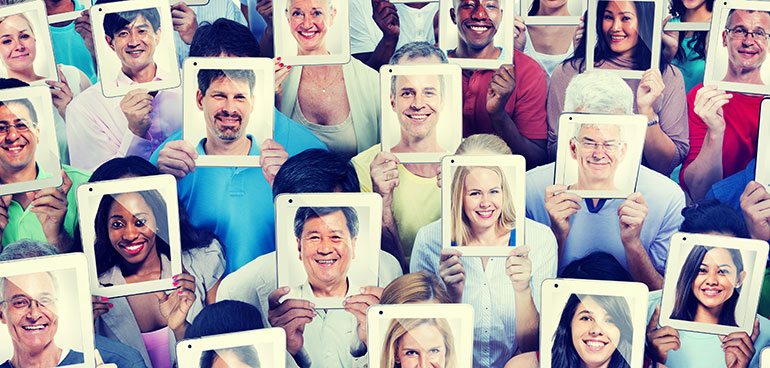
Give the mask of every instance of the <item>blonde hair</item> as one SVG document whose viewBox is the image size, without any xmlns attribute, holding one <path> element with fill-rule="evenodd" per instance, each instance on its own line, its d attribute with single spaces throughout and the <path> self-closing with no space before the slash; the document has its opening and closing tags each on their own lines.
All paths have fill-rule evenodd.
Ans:
<svg viewBox="0 0 770 368">
<path fill-rule="evenodd" d="M 472 235 L 470 225 L 470 221 L 465 213 L 464 209 L 465 181 L 471 170 L 478 168 L 488 169 L 496 173 L 500 179 L 503 199 L 501 208 L 502 212 L 497 220 L 496 231 L 498 235 L 509 232 L 515 228 L 515 210 L 510 192 L 511 190 L 506 175 L 499 166 L 458 166 L 454 174 L 451 186 L 451 208 L 450 213 L 452 220 L 452 228 L 451 240 L 455 245 L 460 246 L 467 244 L 470 240 Z"/>
<path fill-rule="evenodd" d="M 474 134 L 464 139 L 455 152 L 456 155 L 473 154 L 477 155 L 482 154 L 513 154 L 510 148 L 504 140 L 497 136 L 492 134 Z"/>
<path fill-rule="evenodd" d="M 454 340 L 450 326 L 446 319 L 442 318 L 397 318 L 392 320 L 386 332 L 384 342 L 380 368 L 397 368 L 401 366 L 396 360 L 396 355 L 398 351 L 398 345 L 401 339 L 407 332 L 425 324 L 436 327 L 443 337 L 446 350 L 445 361 L 445 368 L 457 368 L 456 361 L 454 344 Z"/>
<path fill-rule="evenodd" d="M 452 300 L 443 284 L 435 274 L 422 271 L 421 272 L 409 273 L 401 276 L 395 279 L 385 287 L 381 295 L 380 304 L 404 304 L 422 302 L 435 301 L 439 303 L 452 303 Z"/>
<path fill-rule="evenodd" d="M 19 16 L 26 21 L 29 26 L 31 36 L 35 36 L 35 32 L 34 27 L 32 23 L 26 15 L 27 14 L 21 13 L 15 13 L 17 14 L 12 14 L 4 17 L 0 17 L 0 24 L 3 22 L 7 19 L 14 16 Z M 21 2 L 16 2 L 16 3 L 20 3 L 24 1 L 19 1 Z"/>
</svg>

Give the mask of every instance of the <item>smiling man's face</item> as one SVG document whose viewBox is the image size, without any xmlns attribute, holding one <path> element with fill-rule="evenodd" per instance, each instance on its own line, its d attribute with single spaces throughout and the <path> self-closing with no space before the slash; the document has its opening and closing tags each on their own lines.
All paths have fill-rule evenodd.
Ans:
<svg viewBox="0 0 770 368">
<path fill-rule="evenodd" d="M 578 189 L 589 190 L 604 190 L 613 189 L 615 173 L 619 164 L 624 159 L 626 151 L 626 145 L 620 138 L 620 128 L 616 125 L 606 125 L 584 124 L 578 132 L 577 136 L 569 141 L 571 157 L 578 162 Z"/>
<path fill-rule="evenodd" d="M 7 325 L 11 339 L 14 345 L 14 350 L 22 350 L 29 353 L 40 352 L 52 343 L 58 328 L 58 318 L 55 300 L 56 294 L 53 280 L 47 272 L 7 277 L 3 284 L 2 297 L 3 303 L 0 309 L 0 322 Z"/>
<path fill-rule="evenodd" d="M 115 51 L 121 62 L 123 70 L 128 75 L 132 75 L 137 73 L 154 64 L 153 56 L 158 43 L 160 42 L 161 34 L 160 29 L 155 30 L 148 20 L 143 15 L 138 14 L 134 20 L 121 29 L 116 32 L 113 36 L 105 35 L 106 40 L 109 44 L 112 50 Z"/>
<path fill-rule="evenodd" d="M 351 261 L 355 256 L 355 245 L 358 237 L 351 237 L 346 218 L 343 211 L 339 210 L 319 217 L 310 217 L 305 221 L 300 238 L 297 241 L 301 260 L 305 268 L 310 286 L 323 288 L 347 282 L 347 273 Z"/>
<path fill-rule="evenodd" d="M 482 49 L 493 44 L 494 38 L 502 18 L 502 11 L 498 0 L 455 0 L 456 6 L 450 10 L 450 17 L 457 26 L 460 40 L 473 49 Z"/>
<path fill-rule="evenodd" d="M 0 106 L 0 172 L 12 173 L 20 171 L 35 163 L 35 153 L 37 145 L 39 142 L 39 132 L 36 126 L 37 125 L 32 116 L 33 115 L 29 108 L 22 103 L 10 102 Z"/>
</svg>

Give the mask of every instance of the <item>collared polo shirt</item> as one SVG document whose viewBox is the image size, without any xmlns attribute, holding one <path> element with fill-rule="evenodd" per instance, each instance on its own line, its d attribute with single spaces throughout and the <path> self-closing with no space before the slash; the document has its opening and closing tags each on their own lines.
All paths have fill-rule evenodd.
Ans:
<svg viewBox="0 0 770 368">
<path fill-rule="evenodd" d="M 2 234 L 2 244 L 6 245 L 22 239 L 28 239 L 39 241 L 47 242 L 45 234 L 36 214 L 29 210 L 33 207 L 28 205 L 25 210 L 17 201 L 13 200 L 9 203 L 8 212 L 9 222 Z M 87 181 L 90 177 L 90 173 L 64 165 L 62 167 L 73 183 L 67 195 L 67 211 L 62 226 L 69 236 L 73 236 L 75 225 L 78 220 L 78 216 L 76 200 L 76 190 L 77 186 Z M 38 173 L 36 180 L 50 177 L 53 175 L 38 169 Z"/>
</svg>

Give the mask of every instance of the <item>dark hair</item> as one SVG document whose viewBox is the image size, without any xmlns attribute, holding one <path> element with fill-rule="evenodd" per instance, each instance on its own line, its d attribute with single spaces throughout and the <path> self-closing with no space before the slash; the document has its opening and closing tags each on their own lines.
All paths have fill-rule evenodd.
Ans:
<svg viewBox="0 0 770 368">
<path fill-rule="evenodd" d="M 638 40 L 635 46 L 636 50 L 633 56 L 633 63 L 632 68 L 635 70 L 648 70 L 651 66 L 652 44 L 653 40 L 655 7 L 655 3 L 647 1 L 633 1 L 636 11 L 636 16 L 638 24 Z M 594 52 L 594 62 L 600 64 L 620 56 L 611 49 L 602 33 L 602 27 L 603 15 L 609 2 L 614 0 L 599 0 L 597 4 L 597 13 L 596 20 L 597 40 Z M 583 71 L 585 68 L 587 44 L 587 37 L 584 33 L 573 55 L 564 62 L 570 62 L 571 66 L 579 71 Z M 665 57 L 661 57 L 659 67 L 662 73 L 669 65 L 669 61 Z M 587 11 L 583 18 L 583 25 L 587 33 L 588 27 L 588 18 Z"/>
<path fill-rule="evenodd" d="M 160 16 L 157 8 L 151 8 L 140 9 L 109 13 L 105 14 L 103 22 L 104 34 L 112 38 L 121 30 L 125 28 L 140 15 L 152 26 L 153 33 L 157 33 L 160 28 Z M 101 3 L 112 2 L 110 1 L 106 1 Z"/>
<path fill-rule="evenodd" d="M 261 312 L 255 306 L 241 301 L 231 300 L 224 300 L 204 307 L 194 319 L 192 323 L 186 330 L 184 336 L 185 339 L 207 336 L 260 329 L 264 328 Z"/>
<path fill-rule="evenodd" d="M 212 368 L 215 357 L 221 353 L 228 352 L 236 356 L 240 362 L 245 364 L 251 368 L 260 368 L 261 364 L 256 350 L 253 345 L 247 345 L 243 346 L 239 346 L 203 351 L 200 360 L 200 368 Z"/>
<path fill-rule="evenodd" d="M 249 95 L 253 94 L 253 90 L 256 82 L 255 79 L 254 71 L 250 69 L 229 69 L 225 70 L 221 69 L 200 69 L 197 75 L 198 88 L 201 92 L 201 94 L 205 95 L 211 83 L 212 82 L 221 78 L 227 78 L 232 80 L 245 81 L 249 84 Z"/>
<path fill-rule="evenodd" d="M 693 33 L 693 37 L 687 42 L 683 36 L 684 33 L 680 33 L 679 38 L 679 46 L 674 58 L 678 62 L 683 63 L 688 61 L 683 46 L 686 42 L 688 47 L 693 50 L 697 55 L 696 59 L 705 59 L 705 50 L 708 39 L 708 31 L 697 31 Z M 672 0 L 670 10 L 670 14 L 673 16 L 681 19 L 685 14 L 687 9 L 684 5 L 682 0 Z M 706 8 L 710 14 L 713 12 L 713 6 L 714 0 L 705 0 Z"/>
<path fill-rule="evenodd" d="M 167 212 L 166 204 L 162 196 L 158 191 L 153 189 L 134 192 L 127 192 L 103 195 L 97 211 L 94 223 L 95 240 L 94 248 L 97 270 L 97 274 L 101 275 L 115 265 L 120 263 L 122 258 L 114 248 L 109 238 L 108 223 L 109 225 L 109 211 L 118 196 L 126 194 L 138 193 L 143 199 L 151 210 L 158 227 L 155 233 L 155 248 L 159 253 L 170 257 L 170 247 L 167 241 L 169 237 L 168 231 Z"/>
<path fill-rule="evenodd" d="M 260 57 L 260 48 L 259 43 L 248 27 L 234 21 L 224 18 L 220 18 L 212 23 L 204 22 L 197 29 L 190 44 L 189 57 L 210 57 L 217 56 L 223 53 L 238 57 Z"/>
<path fill-rule="evenodd" d="M 94 182 L 117 179 L 128 176 L 133 176 L 140 177 L 144 176 L 161 175 L 160 171 L 153 165 L 143 158 L 136 156 L 129 156 L 127 157 L 114 158 L 104 163 L 97 168 L 90 177 L 89 182 Z M 199 229 L 192 225 L 189 216 L 186 212 L 183 207 L 178 205 L 181 249 L 184 250 L 209 246 L 214 238 L 212 233 Z M 76 244 L 80 244 L 82 240 L 79 237 L 80 233 L 76 230 Z"/>
<path fill-rule="evenodd" d="M 29 84 L 18 79 L 14 78 L 0 78 L 0 89 L 16 88 L 29 86 Z"/>
<path fill-rule="evenodd" d="M 30 117 L 32 121 L 33 126 L 36 126 L 38 121 L 38 117 L 35 109 L 33 105 L 29 99 L 25 98 L 19 98 L 21 99 L 0 100 L 0 107 L 5 106 L 12 110 L 8 105 L 12 104 L 16 104 L 24 106 L 29 111 Z"/>
<path fill-rule="evenodd" d="M 355 169 L 349 161 L 334 153 L 321 149 L 308 149 L 289 158 L 280 168 L 275 177 L 272 190 L 274 197 L 283 193 L 316 193 L 333 192 L 337 190 L 344 192 L 360 192 L 360 186 Z"/>
<path fill-rule="evenodd" d="M 559 277 L 566 278 L 616 281 L 625 281 L 630 282 L 634 281 L 632 277 L 628 272 L 618 261 L 615 257 L 608 253 L 604 252 L 594 252 L 584 257 L 570 262 L 561 272 Z"/>
<path fill-rule="evenodd" d="M 750 238 L 749 232 L 743 219 L 730 207 L 722 203 L 716 199 L 704 199 L 692 203 L 688 206 L 682 209 L 681 213 L 684 219 L 680 226 L 680 231 L 691 233 L 706 233 L 715 232 L 729 234 L 736 237 L 743 238 Z"/>
<path fill-rule="evenodd" d="M 310 207 L 304 206 L 297 209 L 294 220 L 294 233 L 297 238 L 301 238 L 302 232 L 306 221 L 313 218 L 317 218 L 340 211 L 342 212 L 346 219 L 346 224 L 348 228 L 351 238 L 357 236 L 359 228 L 359 222 L 356 210 L 352 207 Z"/>
<path fill-rule="evenodd" d="M 565 368 L 580 367 L 582 360 L 575 349 L 572 337 L 571 323 L 578 305 L 583 300 L 590 297 L 612 317 L 612 323 L 620 330 L 620 342 L 611 356 L 608 368 L 631 368 L 626 359 L 630 359 L 631 354 L 633 329 L 631 323 L 630 310 L 627 300 L 621 296 L 571 294 L 562 312 L 554 337 L 551 352 L 552 359 L 551 368 Z"/>
<path fill-rule="evenodd" d="M 684 263 L 677 282 L 675 304 L 670 318 L 682 320 L 693 321 L 696 313 L 699 302 L 693 292 L 693 283 L 695 279 L 699 274 L 699 269 L 707 252 L 716 247 L 696 245 L 689 253 Z M 738 326 L 735 319 L 735 309 L 739 296 L 741 287 L 737 287 L 729 299 L 725 301 L 721 309 L 718 323 L 721 325 Z M 740 277 L 740 273 L 744 271 L 743 263 L 741 254 L 738 249 L 730 248 L 722 248 L 729 252 L 736 269 L 735 277 Z"/>
<path fill-rule="evenodd" d="M 687 10 L 682 0 L 671 0 L 670 13 L 673 17 L 682 18 L 685 14 Z M 713 10 L 713 6 L 714 0 L 705 0 L 706 9 L 711 13 Z"/>
</svg>

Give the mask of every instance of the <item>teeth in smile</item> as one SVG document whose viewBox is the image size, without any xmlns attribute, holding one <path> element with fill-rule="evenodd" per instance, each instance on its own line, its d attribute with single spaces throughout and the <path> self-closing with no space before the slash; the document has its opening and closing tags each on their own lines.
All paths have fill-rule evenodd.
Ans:
<svg viewBox="0 0 770 368">
<path fill-rule="evenodd" d="M 721 290 L 704 290 L 703 293 L 708 296 L 714 296 L 719 294 L 720 292 L 721 294 Z"/>
<path fill-rule="evenodd" d="M 317 263 L 325 265 L 330 265 L 335 263 L 337 261 L 335 260 L 316 260 Z"/>
<path fill-rule="evenodd" d="M 422 114 L 418 115 L 409 115 L 410 118 L 419 120 L 421 119 L 425 119 L 429 116 L 426 114 Z"/>
<path fill-rule="evenodd" d="M 586 344 L 587 345 L 590 347 L 599 348 L 604 347 L 606 344 L 602 342 L 598 341 L 587 341 Z"/>
<path fill-rule="evenodd" d="M 45 325 L 35 325 L 33 326 L 24 326 L 23 329 L 28 330 L 40 330 L 45 328 Z"/>
<path fill-rule="evenodd" d="M 488 28 L 489 27 L 477 26 L 470 26 L 471 29 L 478 32 L 483 32 L 487 30 Z"/>
<path fill-rule="evenodd" d="M 612 36 L 611 38 L 614 40 L 621 40 L 626 38 L 626 36 Z"/>
<path fill-rule="evenodd" d="M 306 37 L 310 37 L 316 34 L 314 33 L 316 32 L 300 32 L 300 34 Z"/>
<path fill-rule="evenodd" d="M 130 251 L 134 251 L 140 248 L 143 244 L 139 243 L 141 244 L 133 245 L 129 245 L 124 248 Z"/>
<path fill-rule="evenodd" d="M 22 146 L 15 146 L 13 147 L 12 147 L 4 148 L 12 153 L 16 153 L 20 152 L 23 148 Z"/>
<path fill-rule="evenodd" d="M 492 210 L 488 210 L 490 211 L 477 211 L 477 213 L 483 217 L 485 217 L 490 216 L 494 211 Z"/>
</svg>

